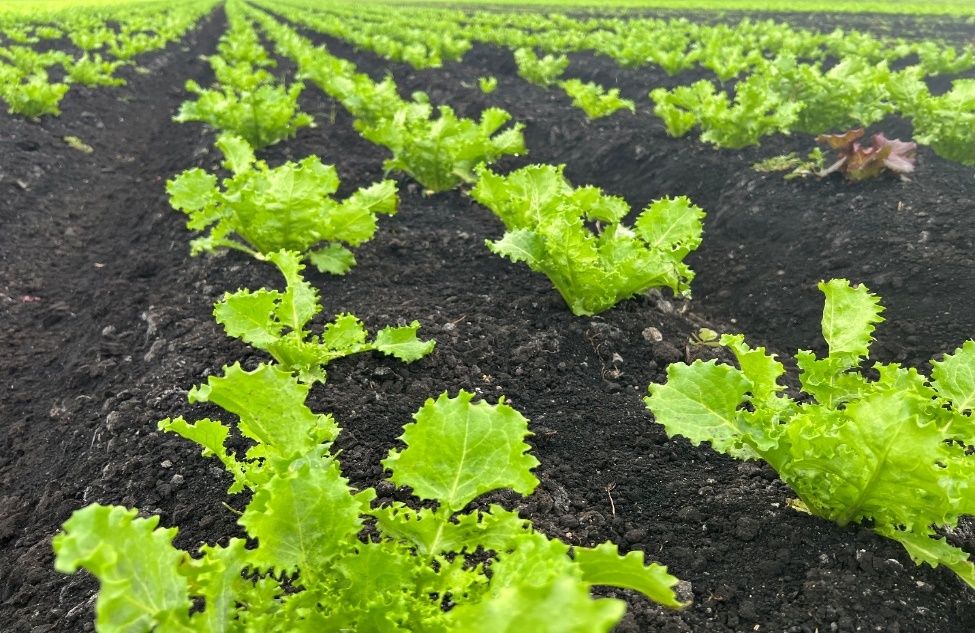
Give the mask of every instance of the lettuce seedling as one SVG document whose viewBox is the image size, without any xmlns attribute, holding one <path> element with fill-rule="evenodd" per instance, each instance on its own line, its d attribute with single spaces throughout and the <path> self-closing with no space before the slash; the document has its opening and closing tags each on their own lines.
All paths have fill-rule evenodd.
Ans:
<svg viewBox="0 0 975 633">
<path fill-rule="evenodd" d="M 572 98 L 572 105 L 583 110 L 589 120 L 603 117 L 625 108 L 635 113 L 635 103 L 631 100 L 621 98 L 619 89 L 615 88 L 608 90 L 597 84 L 592 82 L 585 83 L 578 79 L 571 79 L 559 82 L 566 94 Z"/>
<path fill-rule="evenodd" d="M 857 141 L 865 135 L 862 127 L 839 134 L 826 134 L 817 136 L 816 141 L 830 146 L 836 153 L 839 159 L 818 173 L 821 177 L 837 171 L 844 174 L 849 180 L 858 181 L 874 177 L 886 170 L 901 174 L 914 172 L 915 165 L 916 143 L 888 139 L 882 134 L 875 134 L 872 140 L 873 146 L 863 146 Z"/>
<path fill-rule="evenodd" d="M 478 78 L 478 84 L 482 93 L 487 94 L 493 93 L 496 89 L 498 84 L 497 78 L 493 76 L 483 76 Z"/>
<path fill-rule="evenodd" d="M 532 165 L 502 177 L 485 168 L 479 171 L 479 180 L 472 192 L 474 199 L 487 207 L 501 219 L 507 230 L 500 240 L 486 242 L 489 249 L 516 262 L 526 262 L 531 269 L 547 275 L 575 315 L 591 315 L 607 310 L 622 300 L 653 287 L 667 287 L 679 294 L 688 294 L 693 272 L 682 260 L 700 244 L 704 212 L 684 197 L 664 198 L 653 202 L 642 211 L 631 228 L 621 223 L 631 208 L 622 198 L 604 195 L 600 189 L 592 186 L 573 188 L 563 175 L 564 166 Z"/>
<path fill-rule="evenodd" d="M 795 123 L 803 105 L 779 94 L 769 86 L 769 78 L 756 72 L 736 85 L 733 101 L 723 90 L 718 90 L 709 80 L 700 80 L 688 86 L 678 86 L 671 90 L 658 87 L 649 93 L 655 104 L 654 112 L 663 120 L 669 135 L 677 137 L 686 134 L 697 124 L 701 129 L 701 139 L 718 147 L 735 149 L 757 144 L 765 136 L 775 133 L 787 133 Z"/>
<path fill-rule="evenodd" d="M 796 355 L 804 398 L 792 399 L 779 382 L 785 371 L 783 365 L 762 348 L 749 348 L 741 335 L 723 335 L 719 343 L 734 352 L 739 368 L 710 361 L 668 365 L 666 384 L 651 385 L 645 403 L 670 436 L 683 435 L 695 445 L 709 441 L 715 450 L 740 459 L 764 459 L 797 494 L 804 510 L 842 525 L 865 522 L 877 533 L 900 542 L 917 564 L 944 565 L 975 588 L 975 568 L 967 553 L 936 535 L 935 528 L 954 528 L 962 515 L 975 515 L 975 341 L 969 341 L 941 361 L 933 361 L 930 380 L 915 369 L 875 362 L 871 371 L 863 371 L 875 324 L 882 322 L 880 300 L 863 286 L 853 287 L 845 279 L 819 283 L 826 299 L 821 326 L 829 351 L 824 359 L 807 350 Z"/>
<path fill-rule="evenodd" d="M 0 72 L 0 81 L 5 76 L 9 78 L 0 85 L 0 95 L 7 104 L 9 113 L 22 115 L 33 118 L 37 118 L 43 115 L 51 115 L 56 116 L 60 114 L 60 103 L 71 87 L 67 83 L 51 82 L 46 71 L 41 70 L 21 80 L 16 71 L 8 72 Z"/>
<path fill-rule="evenodd" d="M 554 84 L 567 68 L 569 64 L 568 56 L 547 54 L 539 58 L 532 48 L 519 48 L 514 51 L 514 56 L 517 66 L 519 76 L 531 83 L 542 86 L 548 86 Z"/>
<path fill-rule="evenodd" d="M 297 163 L 289 162 L 272 169 L 263 161 L 257 160 L 250 145 L 240 137 L 224 134 L 215 143 L 225 156 L 224 166 L 234 174 L 218 187 L 216 176 L 198 168 L 185 171 L 167 183 L 171 206 L 189 215 L 188 228 L 195 231 L 209 230 L 206 236 L 192 240 L 192 253 L 211 252 L 223 247 L 239 250 L 259 258 L 279 250 L 298 251 L 322 272 L 344 274 L 356 263 L 352 252 L 342 245 L 357 246 L 375 236 L 378 214 L 392 215 L 396 212 L 397 196 L 395 182 L 388 180 L 360 189 L 340 203 L 330 197 L 340 185 L 335 167 L 322 164 L 318 157 L 310 156 Z"/>
<path fill-rule="evenodd" d="M 242 454 L 227 447 L 232 427 L 217 420 L 165 419 L 158 426 L 201 445 L 205 456 L 217 457 L 234 478 L 229 493 L 251 492 L 237 522 L 247 535 L 201 546 L 194 556 L 171 545 L 178 529 L 158 527 L 160 517 L 138 518 L 138 511 L 95 504 L 75 512 L 53 542 L 56 569 L 69 574 L 84 567 L 102 583 L 95 607 L 97 628 L 104 633 L 139 631 L 211 632 L 216 631 L 423 631 L 433 633 L 514 631 L 585 633 L 609 631 L 626 612 L 623 600 L 593 597 L 589 590 L 596 585 L 633 589 L 668 607 L 683 607 L 672 589 L 678 580 L 659 564 L 645 565 L 642 551 L 620 555 L 614 544 L 575 548 L 535 531 L 531 522 L 497 505 L 470 509 L 470 504 L 489 492 L 506 489 L 527 496 L 539 483 L 531 471 L 539 462 L 527 451 L 528 421 L 502 399 L 495 405 L 475 402 L 469 392 L 426 400 L 382 464 L 392 473 L 390 480 L 426 502 L 420 510 L 401 502 L 377 504 L 374 488 L 355 490 L 343 476 L 332 444 L 341 431 L 332 416 L 313 413 L 304 403 L 310 388 L 282 370 L 263 365 L 250 373 L 235 364 L 190 392 L 190 402 L 211 402 L 237 417 L 237 431 L 252 445 Z"/>
<path fill-rule="evenodd" d="M 372 122 L 356 121 L 356 127 L 362 136 L 372 142 L 386 146 L 394 155 L 383 163 L 387 171 L 399 170 L 408 174 L 430 191 L 438 192 L 449 190 L 465 182 L 475 182 L 474 172 L 479 165 L 491 163 L 504 155 L 520 155 L 526 151 L 520 123 L 498 132 L 512 117 L 505 111 L 496 107 L 483 110 L 480 121 L 466 118 L 458 118 L 450 106 L 440 106 L 437 110 L 439 117 L 433 118 L 433 108 L 429 103 L 413 101 L 398 110 L 390 117 Z"/>
<path fill-rule="evenodd" d="M 300 254 L 289 251 L 278 251 L 267 256 L 285 278 L 287 290 L 240 290 L 227 294 L 214 306 L 214 316 L 229 335 L 267 352 L 287 371 L 296 373 L 304 382 L 324 382 L 326 378 L 325 365 L 336 359 L 363 352 L 376 351 L 409 363 L 422 358 L 433 350 L 435 341 L 420 341 L 416 335 L 420 325 L 416 320 L 407 326 L 381 328 L 372 341 L 368 341 L 368 332 L 360 320 L 351 314 L 342 314 L 326 325 L 321 336 L 308 331 L 309 322 L 323 310 L 317 290 L 303 278 Z"/>
<path fill-rule="evenodd" d="M 103 60 L 100 54 L 89 55 L 85 53 L 66 68 L 67 77 L 73 82 L 88 86 L 121 86 L 126 84 L 126 80 L 114 76 L 115 71 L 127 63 L 119 60 L 111 61 Z"/>
<path fill-rule="evenodd" d="M 199 96 L 196 101 L 184 101 L 174 120 L 178 122 L 197 121 L 207 123 L 218 130 L 240 136 L 257 150 L 295 135 L 298 129 L 311 125 L 313 121 L 311 116 L 298 110 L 298 98 L 304 88 L 304 83 L 297 82 L 288 87 L 275 84 L 262 84 L 252 90 L 242 91 L 223 85 L 205 90 L 192 80 L 186 82 L 186 90 Z"/>
</svg>

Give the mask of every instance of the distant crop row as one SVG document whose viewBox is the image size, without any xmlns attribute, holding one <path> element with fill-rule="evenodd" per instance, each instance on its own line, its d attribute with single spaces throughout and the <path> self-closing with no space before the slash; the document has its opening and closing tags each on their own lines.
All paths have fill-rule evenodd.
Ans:
<svg viewBox="0 0 975 633">
<path fill-rule="evenodd" d="M 122 67 L 133 64 L 136 56 L 161 48 L 179 39 L 204 15 L 210 12 L 218 0 L 191 2 L 185 1 L 163 8 L 158 5 L 115 11 L 100 9 L 77 9 L 55 14 L 55 18 L 39 23 L 26 21 L 16 16 L 0 16 L 0 99 L 6 102 L 10 112 L 31 117 L 60 114 L 59 104 L 73 83 L 88 86 L 116 86 L 126 83 L 115 74 Z M 51 44 L 49 50 L 38 50 L 43 43 Z M 60 50 L 68 46 L 73 47 L 73 52 Z M 107 25 L 110 18 L 114 28 Z"/>
<path fill-rule="evenodd" d="M 574 18 L 556 14 L 477 12 L 444 9 L 404 10 L 388 6 L 370 8 L 314 5 L 288 0 L 317 12 L 315 28 L 385 57 L 420 68 L 437 67 L 444 62 L 460 60 L 475 42 L 512 49 L 522 77 L 541 85 L 559 84 L 591 118 L 633 105 L 596 84 L 559 80 L 568 65 L 567 53 L 589 51 L 606 56 L 625 67 L 655 66 L 674 76 L 697 68 L 711 72 L 716 79 L 701 79 L 689 85 L 648 90 L 656 112 L 672 136 L 682 136 L 697 128 L 702 139 L 718 147 L 737 148 L 758 143 L 765 136 L 793 131 L 819 134 L 874 124 L 893 113 L 912 120 L 916 140 L 948 159 L 975 165 L 975 79 L 959 79 L 943 94 L 933 95 L 926 82 L 927 77 L 960 74 L 975 67 L 975 44 L 959 48 L 939 41 L 876 37 L 856 31 L 838 30 L 825 34 L 791 27 L 780 22 L 743 20 L 737 24 L 702 25 L 683 19 Z M 895 72 L 892 64 L 905 65 Z"/>
</svg>

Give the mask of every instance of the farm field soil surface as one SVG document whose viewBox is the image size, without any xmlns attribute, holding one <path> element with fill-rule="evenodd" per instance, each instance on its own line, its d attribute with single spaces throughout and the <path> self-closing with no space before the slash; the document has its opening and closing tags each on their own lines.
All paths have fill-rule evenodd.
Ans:
<svg viewBox="0 0 975 633">
<path fill-rule="evenodd" d="M 686 194 L 709 213 L 704 242 L 690 262 L 698 275 L 690 304 L 657 295 L 627 301 L 598 317 L 573 317 L 545 278 L 487 252 L 483 240 L 502 235 L 500 222 L 460 191 L 430 196 L 400 177 L 401 208 L 356 255 L 359 264 L 342 279 L 313 274 L 327 313 L 353 312 L 371 328 L 419 319 L 421 336 L 438 340 L 434 354 L 410 366 L 373 354 L 330 364 L 329 382 L 312 390 L 311 409 L 332 413 L 343 428 L 340 462 L 354 486 L 377 485 L 381 498 L 409 498 L 382 479 L 381 460 L 425 398 L 465 388 L 492 400 L 501 394 L 530 419 L 541 487 L 526 501 L 499 494 L 492 499 L 519 510 L 547 533 L 581 545 L 611 540 L 669 566 L 693 606 L 675 613 L 634 597 L 620 631 L 969 631 L 975 618 L 974 593 L 947 570 L 915 567 L 900 546 L 856 525 L 844 528 L 787 508 L 789 493 L 770 469 L 667 438 L 642 405 L 647 384 L 663 381 L 666 364 L 706 353 L 686 346 L 689 335 L 706 322 L 723 331 L 739 331 L 785 355 L 802 346 L 820 350 L 818 279 L 845 276 L 882 295 L 889 320 L 877 330 L 876 357 L 920 365 L 975 334 L 972 173 L 921 149 L 917 175 L 909 183 L 887 178 L 853 187 L 838 179 L 786 182 L 748 169 L 758 158 L 812 147 L 810 137 L 773 138 L 760 149 L 718 152 L 689 139 L 670 139 L 648 111 L 647 90 L 677 81 L 649 70 L 623 71 L 604 59 L 577 54 L 567 75 L 596 80 L 638 100 L 639 111 L 589 123 L 560 93 L 531 86 L 516 76 L 510 53 L 479 46 L 462 62 L 421 73 L 325 38 L 315 38 L 377 77 L 391 71 L 404 94 L 421 89 L 467 116 L 497 104 L 525 123 L 530 156 L 504 161 L 496 171 L 534 162 L 565 162 L 570 180 L 602 186 L 640 208 L 656 196 Z M 5 632 L 91 631 L 95 582 L 87 576 L 63 576 L 53 571 L 50 538 L 73 510 L 92 502 L 132 505 L 182 529 L 176 545 L 187 548 L 239 534 L 234 513 L 247 499 L 225 495 L 229 481 L 222 470 L 183 440 L 155 431 L 158 418 L 219 415 L 215 409 L 186 404 L 186 391 L 229 362 L 254 367 L 264 356 L 228 338 L 211 317 L 212 303 L 228 290 L 282 285 L 273 268 L 237 254 L 191 259 L 183 218 L 168 207 L 163 183 L 184 168 L 218 165 L 212 134 L 195 125 L 171 123 L 187 80 L 210 81 L 206 61 L 226 23 L 220 10 L 179 44 L 141 60 L 152 75 L 130 74 L 127 88 L 68 94 L 61 117 L 36 124 L 0 114 L 0 212 L 5 228 L 0 235 L 0 304 L 6 325 L 0 353 L 0 623 Z M 271 164 L 315 154 L 338 168 L 343 194 L 380 179 L 385 151 L 359 138 L 343 108 L 309 84 L 301 103 L 319 125 L 261 153 Z M 952 535 L 953 542 L 975 552 L 971 521 Z M 908 139 L 910 126 L 892 118 L 875 129 Z M 483 96 L 475 83 L 481 74 L 499 77 L 497 92 Z M 90 156 L 64 144 L 70 134 L 93 146 Z"/>
</svg>

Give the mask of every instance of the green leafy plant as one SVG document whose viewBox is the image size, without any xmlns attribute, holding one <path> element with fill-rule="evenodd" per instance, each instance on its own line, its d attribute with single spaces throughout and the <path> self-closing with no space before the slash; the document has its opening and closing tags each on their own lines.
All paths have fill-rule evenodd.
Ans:
<svg viewBox="0 0 975 633">
<path fill-rule="evenodd" d="M 547 54 L 539 58 L 531 48 L 519 48 L 514 51 L 514 56 L 518 69 L 519 76 L 528 81 L 537 85 L 546 86 L 554 84 L 567 68 L 569 63 L 567 56 Z"/>
<path fill-rule="evenodd" d="M 975 79 L 957 79 L 952 82 L 952 89 L 938 96 L 932 96 L 924 80 L 915 78 L 914 82 L 906 81 L 900 88 L 900 101 L 913 119 L 915 139 L 920 143 L 928 145 L 941 156 L 970 166 L 975 164 Z"/>
<path fill-rule="evenodd" d="M 262 84 L 251 90 L 240 91 L 226 85 L 205 89 L 191 79 L 186 84 L 186 90 L 199 96 L 196 101 L 184 101 L 174 120 L 179 122 L 196 121 L 207 123 L 217 129 L 242 137 L 256 150 L 293 136 L 301 128 L 311 125 L 313 121 L 312 116 L 299 111 L 298 98 L 304 88 L 304 84 L 300 82 L 293 83 L 290 87 L 268 83 Z"/>
<path fill-rule="evenodd" d="M 875 324 L 882 322 L 880 300 L 862 285 L 854 287 L 846 280 L 832 280 L 818 285 L 826 297 L 821 327 L 829 350 L 825 359 L 805 350 L 796 355 L 801 386 L 807 396 L 796 400 L 782 393 L 783 365 L 762 348 L 749 348 L 741 335 L 723 335 L 719 343 L 734 352 L 739 369 L 713 361 L 669 364 L 666 384 L 650 386 L 646 404 L 670 436 L 683 435 L 695 445 L 708 441 L 715 450 L 742 459 L 764 459 L 798 495 L 805 510 L 839 524 L 866 523 L 877 533 L 900 542 L 916 562 L 946 566 L 975 588 L 975 567 L 966 553 L 935 534 L 934 528 L 953 528 L 961 515 L 975 515 L 975 419 L 975 341 L 969 341 L 941 361 L 933 361 L 930 380 L 914 369 L 876 362 L 869 372 L 860 368 L 867 357 Z"/>
<path fill-rule="evenodd" d="M 259 258 L 279 250 L 298 251 L 322 272 L 344 274 L 356 263 L 352 252 L 343 245 L 357 246 L 373 237 L 377 228 L 377 214 L 395 214 L 397 199 L 395 182 L 388 180 L 360 189 L 341 202 L 331 199 L 340 184 L 334 167 L 322 164 L 318 157 L 310 156 L 297 163 L 289 162 L 273 169 L 255 158 L 254 151 L 243 138 L 223 134 L 216 143 L 225 156 L 224 166 L 233 173 L 218 186 L 216 176 L 198 168 L 185 171 L 167 183 L 171 206 L 189 215 L 187 227 L 195 231 L 209 230 L 206 236 L 192 240 L 192 253 L 211 252 L 223 247 L 239 250 Z"/>
<path fill-rule="evenodd" d="M 490 209 L 502 220 L 507 230 L 502 239 L 486 242 L 491 251 L 517 262 L 526 262 L 531 269 L 547 275 L 575 315 L 590 315 L 605 311 L 620 301 L 653 287 L 667 287 L 679 294 L 688 294 L 693 272 L 682 260 L 700 244 L 704 213 L 685 197 L 665 198 L 653 202 L 642 211 L 630 229 L 621 222 L 631 209 L 623 199 L 603 194 L 601 190 L 592 186 L 573 188 L 563 175 L 564 166 L 531 165 L 503 177 L 483 168 L 471 196 Z"/>
<path fill-rule="evenodd" d="M 433 119 L 433 107 L 427 103 L 412 102 L 408 107 L 401 108 L 391 117 L 372 123 L 357 121 L 356 125 L 362 136 L 372 142 L 386 146 L 394 155 L 383 164 L 387 171 L 400 170 L 410 175 L 428 189 L 435 192 L 448 190 L 464 182 L 475 182 L 474 170 L 480 165 L 492 163 L 503 155 L 519 155 L 525 152 L 521 123 L 499 131 L 511 118 L 507 112 L 498 108 L 489 108 L 484 110 L 479 121 L 466 118 L 458 118 L 449 106 L 440 106 L 437 110 L 439 116 Z"/>
<path fill-rule="evenodd" d="M 24 115 L 28 117 L 37 118 L 43 115 L 52 115 L 56 116 L 60 114 L 60 103 L 69 90 L 69 84 L 49 81 L 47 71 L 41 70 L 22 80 L 15 72 L 1 73 L 8 75 L 9 80 L 0 85 L 0 95 L 7 104 L 9 113 Z"/>
<path fill-rule="evenodd" d="M 607 116 L 621 109 L 627 109 L 635 113 L 635 103 L 631 100 L 621 98 L 619 89 L 614 88 L 607 91 L 601 86 L 592 82 L 585 83 L 577 79 L 569 79 L 559 83 L 567 94 L 571 97 L 573 106 L 582 109 L 589 119 L 593 119 Z"/>
<path fill-rule="evenodd" d="M 497 89 L 498 82 L 497 78 L 493 76 L 478 77 L 478 84 L 481 91 L 485 94 L 493 93 Z"/>
<path fill-rule="evenodd" d="M 656 87 L 649 95 L 656 104 L 654 111 L 663 121 L 670 136 L 683 136 L 696 125 L 701 125 L 701 140 L 722 148 L 738 148 L 757 144 L 762 137 L 777 132 L 788 132 L 796 120 L 803 105 L 777 93 L 768 86 L 768 78 L 756 72 L 736 85 L 734 99 L 730 99 L 724 91 L 716 89 L 713 83 L 707 80 L 701 80 L 689 86 L 679 86 L 671 90 Z"/>
<path fill-rule="evenodd" d="M 96 605 L 96 626 L 104 633 L 148 631 L 378 631 L 479 632 L 517 630 L 588 633 L 608 630 L 624 615 L 625 602 L 589 595 L 593 584 L 635 589 L 669 607 L 682 607 L 672 588 L 678 581 L 658 564 L 645 565 L 641 551 L 620 555 L 614 544 L 574 548 L 534 531 L 530 522 L 497 505 L 479 509 L 468 506 L 489 492 L 506 488 L 527 496 L 539 483 L 530 471 L 538 464 L 524 440 L 529 434 L 526 419 L 502 400 L 495 405 L 473 401 L 469 392 L 427 400 L 400 437 L 404 447 L 391 450 L 382 464 L 392 472 L 390 480 L 428 503 L 420 510 L 399 502 L 379 506 L 373 488 L 354 491 L 344 477 L 331 446 L 341 430 L 331 416 L 313 413 L 305 404 L 309 388 L 286 372 L 264 365 L 249 373 L 236 364 L 189 393 L 190 402 L 212 402 L 238 417 L 237 431 L 252 444 L 243 454 L 227 448 L 232 427 L 212 418 L 190 423 L 182 418 L 161 420 L 159 427 L 201 445 L 204 455 L 218 458 L 234 478 L 229 493 L 252 492 L 238 521 L 250 541 L 234 536 L 223 544 L 203 545 L 194 556 L 171 545 L 177 528 L 158 528 L 159 517 L 137 518 L 137 511 L 94 504 L 74 513 L 54 541 L 57 569 L 68 574 L 84 567 L 102 582 Z"/>
<path fill-rule="evenodd" d="M 120 67 L 125 65 L 125 61 L 106 61 L 97 53 L 92 56 L 86 53 L 67 67 L 67 75 L 71 81 L 88 86 L 118 86 L 125 85 L 125 80 L 114 76 L 115 71 Z"/>
<path fill-rule="evenodd" d="M 412 362 L 429 354 L 435 346 L 435 341 L 421 341 L 416 337 L 420 324 L 416 320 L 407 326 L 381 328 L 371 342 L 364 324 L 352 314 L 341 314 L 325 325 L 321 335 L 314 335 L 308 328 L 312 319 L 323 310 L 318 291 L 302 277 L 301 255 L 290 251 L 279 251 L 266 256 L 283 274 L 287 285 L 284 292 L 269 289 L 241 290 L 227 294 L 214 306 L 214 316 L 228 334 L 270 354 L 284 370 L 296 373 L 303 382 L 325 382 L 325 365 L 336 359 L 368 351 L 377 351 L 406 362 Z"/>
</svg>

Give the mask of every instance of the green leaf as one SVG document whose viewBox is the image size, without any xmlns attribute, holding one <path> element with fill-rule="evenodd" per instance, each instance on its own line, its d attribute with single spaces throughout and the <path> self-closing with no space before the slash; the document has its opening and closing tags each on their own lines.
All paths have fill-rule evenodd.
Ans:
<svg viewBox="0 0 975 633">
<path fill-rule="evenodd" d="M 417 332 L 421 324 L 415 320 L 410 325 L 398 327 L 388 326 L 377 332 L 374 343 L 376 350 L 405 362 L 413 362 L 431 353 L 436 344 L 434 340 L 424 341 L 418 339 Z"/>
<path fill-rule="evenodd" d="M 355 257 L 350 250 L 338 244 L 329 244 L 328 246 L 309 252 L 307 258 L 312 265 L 321 272 L 337 275 L 342 275 L 349 271 L 356 263 Z"/>
<path fill-rule="evenodd" d="M 667 568 L 657 564 L 645 565 L 643 552 L 633 551 L 621 556 L 616 545 L 608 541 L 594 548 L 575 547 L 574 559 L 581 569 L 583 580 L 591 584 L 617 587 L 636 590 L 658 603 L 673 608 L 684 607 L 688 604 L 678 600 L 673 588 L 678 582 L 677 578 L 667 573 Z"/>
<path fill-rule="evenodd" d="M 190 619 L 195 626 L 194 630 L 209 631 L 230 631 L 235 625 L 238 603 L 249 588 L 249 582 L 244 577 L 244 571 L 250 564 L 250 553 L 246 546 L 246 540 L 238 538 L 230 538 L 226 547 L 205 545 L 200 548 L 201 557 L 197 559 L 190 559 L 182 571 L 190 580 L 195 589 L 194 593 L 203 597 L 204 610 L 193 614 Z"/>
<path fill-rule="evenodd" d="M 450 612 L 451 630 L 484 633 L 532 631 L 542 633 L 591 633 L 609 631 L 625 613 L 625 603 L 620 600 L 608 599 L 593 600 L 589 594 L 589 584 L 582 579 L 580 569 L 567 556 L 567 545 L 557 541 L 550 541 L 538 533 L 522 539 L 517 548 L 492 566 L 493 578 L 489 597 L 479 602 L 459 605 Z"/>
<path fill-rule="evenodd" d="M 652 202 L 638 217 L 634 226 L 639 236 L 653 249 L 680 253 L 682 257 L 696 248 L 701 243 L 702 223 L 705 213 L 684 196 L 674 198 L 663 198 Z"/>
<path fill-rule="evenodd" d="M 649 387 L 649 396 L 645 398 L 646 405 L 652 412 L 657 422 L 664 425 L 669 436 L 681 435 L 689 439 L 694 446 L 708 441 L 715 450 L 746 458 L 754 456 L 750 448 L 743 443 L 743 435 L 739 420 L 739 407 L 745 400 L 751 386 L 748 380 L 735 368 L 712 361 L 704 362 L 698 360 L 690 365 L 679 363 L 667 365 L 667 383 L 662 385 L 654 384 Z"/>
<path fill-rule="evenodd" d="M 213 203 L 217 194 L 217 177 L 198 168 L 185 171 L 166 183 L 166 188 L 170 198 L 170 204 L 176 209 L 190 213 L 200 211 Z"/>
<path fill-rule="evenodd" d="M 243 465 L 226 449 L 226 442 L 229 435 L 229 428 L 221 422 L 205 418 L 191 424 L 181 417 L 173 419 L 167 418 L 158 422 L 158 428 L 165 432 L 172 432 L 199 445 L 203 448 L 202 453 L 204 457 L 216 456 L 223 464 L 227 471 L 234 475 L 234 482 L 228 491 L 232 494 L 242 491 L 246 483 L 246 475 Z"/>
<path fill-rule="evenodd" d="M 530 472 L 539 462 L 526 452 L 530 449 L 523 439 L 529 434 L 526 419 L 501 399 L 496 406 L 482 402 L 471 404 L 473 394 L 462 390 L 454 399 L 444 393 L 435 401 L 430 398 L 414 416 L 414 422 L 405 426 L 401 440 L 407 445 L 403 451 L 392 449 L 382 465 L 393 471 L 392 481 L 398 485 L 410 486 L 418 498 L 438 501 L 452 511 L 458 511 L 479 496 L 496 489 L 509 488 L 524 495 L 530 494 L 539 481 Z"/>
<path fill-rule="evenodd" d="M 330 350 L 341 351 L 355 349 L 366 344 L 367 330 L 360 320 L 352 314 L 340 314 L 333 322 L 326 325 L 322 337 L 323 344 Z"/>
<path fill-rule="evenodd" d="M 259 488 L 238 521 L 258 543 L 252 557 L 261 570 L 288 573 L 300 572 L 300 583 L 310 589 L 331 561 L 340 556 L 349 548 L 362 526 L 361 514 L 367 509 L 373 491 L 357 496 L 351 495 L 347 480 L 343 478 L 336 461 L 312 458 L 295 462 L 287 472 L 273 476 L 267 484 Z"/>
<path fill-rule="evenodd" d="M 239 427 L 242 434 L 259 443 L 247 453 L 251 458 L 263 456 L 269 451 L 282 457 L 306 454 L 324 442 L 334 441 L 339 429 L 330 415 L 314 414 L 304 403 L 311 385 L 298 383 L 288 372 L 263 364 L 251 372 L 246 371 L 238 363 L 225 368 L 224 377 L 210 376 L 207 383 L 190 390 L 189 397 L 191 402 L 211 402 L 240 417 Z"/>
<path fill-rule="evenodd" d="M 923 562 L 935 567 L 942 565 L 950 569 L 971 587 L 975 590 L 975 565 L 971 562 L 969 554 L 960 548 L 951 545 L 943 538 L 936 538 L 896 529 L 883 529 L 878 532 L 901 543 L 915 562 L 919 564 Z"/>
<path fill-rule="evenodd" d="M 753 401 L 757 401 L 767 406 L 775 406 L 779 399 L 777 394 L 786 388 L 778 383 L 779 379 L 785 374 L 785 368 L 779 361 L 775 360 L 775 354 L 767 354 L 764 347 L 752 348 L 746 344 L 742 335 L 723 335 L 720 339 L 720 344 L 730 349 L 734 353 L 742 373 L 751 384 L 750 390 Z"/>
<path fill-rule="evenodd" d="M 884 321 L 880 315 L 883 310 L 879 303 L 879 298 L 871 293 L 862 285 L 854 287 L 846 280 L 835 279 L 828 282 L 819 282 L 819 288 L 824 294 L 826 299 L 822 320 L 822 330 L 831 355 L 850 359 L 851 365 L 857 363 L 859 359 L 867 356 L 875 324 Z"/>
<path fill-rule="evenodd" d="M 219 136 L 215 144 L 224 156 L 224 167 L 235 174 L 241 174 L 248 171 L 256 161 L 254 150 L 248 142 L 242 137 L 232 134 L 225 133 Z"/>
<path fill-rule="evenodd" d="M 472 192 L 474 198 L 491 209 L 504 223 L 507 230 L 501 240 L 486 241 L 489 249 L 516 262 L 524 261 L 534 270 L 546 274 L 575 315 L 590 315 L 605 311 L 620 301 L 650 288 L 669 287 L 676 293 L 688 294 L 693 273 L 682 260 L 688 253 L 699 245 L 703 212 L 684 198 L 654 202 L 641 214 L 635 231 L 618 222 L 631 210 L 622 198 L 606 195 L 594 186 L 574 188 L 563 177 L 564 166 L 531 165 L 501 178 L 486 169 L 478 170 L 479 180 Z"/>
<path fill-rule="evenodd" d="M 443 553 L 472 553 L 479 546 L 487 550 L 506 552 L 517 546 L 518 540 L 531 531 L 531 523 L 512 512 L 493 504 L 488 513 L 476 512 L 450 517 L 450 510 L 443 508 L 437 510 L 423 509 L 416 511 L 401 503 L 394 503 L 389 506 L 370 510 L 370 515 L 376 518 L 379 527 L 385 535 L 408 541 L 411 547 L 415 547 L 419 555 L 431 558 Z"/>
<path fill-rule="evenodd" d="M 287 285 L 286 291 L 281 295 L 281 299 L 276 310 L 276 315 L 282 322 L 295 331 L 301 331 L 312 318 L 321 311 L 318 298 L 318 292 L 301 274 L 304 268 L 301 262 L 301 256 L 297 253 L 289 251 L 279 251 L 268 254 L 267 259 L 276 265 L 285 278 Z"/>
<path fill-rule="evenodd" d="M 501 240 L 485 240 L 486 244 L 493 253 L 504 256 L 515 262 L 525 262 L 534 269 L 539 266 L 546 256 L 544 239 L 527 229 L 517 229 L 505 233 Z"/>
<path fill-rule="evenodd" d="M 170 544 L 178 531 L 174 528 L 158 530 L 159 516 L 140 519 L 136 510 L 94 504 L 74 512 L 63 528 L 63 532 L 54 538 L 53 545 L 56 554 L 55 569 L 69 574 L 82 566 L 100 580 L 101 588 L 96 606 L 98 630 L 107 632 L 146 631 L 154 629 L 164 623 L 185 623 L 191 605 L 186 579 L 177 572 L 185 555 Z"/>
<path fill-rule="evenodd" d="M 280 292 L 262 289 L 257 291 L 240 290 L 233 293 L 227 293 L 214 307 L 214 315 L 217 322 L 221 324 L 228 335 L 240 339 L 249 344 L 263 349 L 277 341 L 282 333 L 283 325 L 274 318 L 275 313 L 282 296 Z"/>
<path fill-rule="evenodd" d="M 942 361 L 931 361 L 933 385 L 942 397 L 950 401 L 954 410 L 962 413 L 971 412 L 975 409 L 975 341 L 967 341 L 951 355 L 946 355 Z"/>
</svg>

